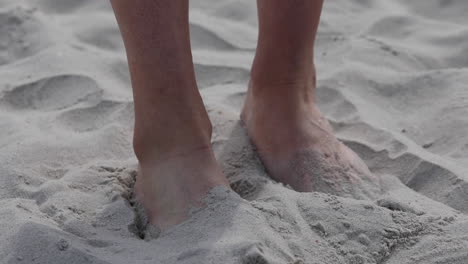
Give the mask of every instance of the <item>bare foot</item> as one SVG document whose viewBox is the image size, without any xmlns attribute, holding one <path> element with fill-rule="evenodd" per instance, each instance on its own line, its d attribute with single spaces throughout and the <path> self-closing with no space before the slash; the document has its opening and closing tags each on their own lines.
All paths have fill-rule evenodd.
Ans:
<svg viewBox="0 0 468 264">
<path fill-rule="evenodd" d="M 211 125 L 197 86 L 190 43 L 189 26 L 189 1 L 177 1 L 165 0 L 157 1 L 145 0 L 139 1 L 111 0 L 124 41 L 131 78 L 134 99 L 135 117 L 134 140 L 134 150 L 139 162 L 139 170 L 135 187 L 136 198 L 143 205 L 150 223 L 164 230 L 186 219 L 191 207 L 201 207 L 204 197 L 211 188 L 221 185 L 229 186 L 216 162 L 211 147 Z"/>
<path fill-rule="evenodd" d="M 140 162 L 135 188 L 136 198 L 144 207 L 150 223 L 164 230 L 187 219 L 190 209 L 203 206 L 203 200 L 209 190 L 217 186 L 225 186 L 229 188 L 228 181 L 224 176 L 216 161 L 210 146 L 202 146 L 177 153 L 173 153 L 157 159 Z"/>
<path fill-rule="evenodd" d="M 278 181 L 289 185 L 294 189 L 301 192 L 318 191 L 343 196 L 348 196 L 356 198 L 371 198 L 379 191 L 378 179 L 371 174 L 367 166 L 356 154 L 337 139 L 333 134 L 332 129 L 327 120 L 323 117 L 314 103 L 314 82 L 299 84 L 282 84 L 281 86 L 255 87 L 251 82 L 241 117 L 264 165 L 272 178 Z"/>
<path fill-rule="evenodd" d="M 204 199 L 209 190 L 217 186 L 225 186 L 229 189 L 229 184 L 215 158 L 211 145 L 212 126 L 197 90 L 195 88 L 187 92 L 188 103 L 174 108 L 174 104 L 165 107 L 162 102 L 158 105 L 158 109 L 153 112 L 158 115 L 136 120 L 134 140 L 134 150 L 139 162 L 139 169 L 135 185 L 136 198 L 144 208 L 150 224 L 154 225 L 163 230 L 180 223 L 188 218 L 190 210 L 195 207 L 202 207 Z M 146 117 L 147 113 L 154 113 L 148 110 L 139 116 Z"/>
</svg>

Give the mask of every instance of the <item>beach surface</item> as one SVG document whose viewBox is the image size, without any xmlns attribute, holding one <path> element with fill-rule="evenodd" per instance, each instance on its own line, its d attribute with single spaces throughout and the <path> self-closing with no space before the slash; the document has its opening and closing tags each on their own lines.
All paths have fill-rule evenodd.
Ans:
<svg viewBox="0 0 468 264">
<path fill-rule="evenodd" d="M 319 107 L 333 127 L 338 138 L 360 155 L 373 173 L 381 179 L 381 193 L 374 199 L 363 200 L 317 192 L 299 193 L 269 178 L 251 145 L 239 118 L 256 44 L 257 24 L 255 0 L 192 0 L 190 17 L 192 46 L 198 85 L 214 127 L 213 147 L 233 190 L 214 188 L 205 199 L 206 207 L 192 210 L 190 219 L 160 234 L 146 225 L 132 192 L 137 164 L 132 150 L 133 100 L 124 47 L 109 1 L 101 0 L 0 0 L 0 264 L 124 264 L 129 263 L 318 264 L 342 263 L 409 264 L 468 264 L 468 26 L 468 0 L 343 0 L 325 1 L 315 52 L 318 75 L 317 95 Z"/>
</svg>

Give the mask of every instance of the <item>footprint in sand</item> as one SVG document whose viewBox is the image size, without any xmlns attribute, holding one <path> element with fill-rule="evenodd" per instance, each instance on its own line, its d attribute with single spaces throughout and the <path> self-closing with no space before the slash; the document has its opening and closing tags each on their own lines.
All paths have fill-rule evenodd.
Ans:
<svg viewBox="0 0 468 264">
<path fill-rule="evenodd" d="M 102 91 L 94 80 L 88 77 L 79 75 L 58 75 L 45 78 L 39 80 L 14 87 L 5 93 L 0 100 L 0 104 L 16 110 L 34 110 L 47 111 L 58 110 L 70 107 L 81 102 L 99 101 L 102 95 Z"/>
</svg>

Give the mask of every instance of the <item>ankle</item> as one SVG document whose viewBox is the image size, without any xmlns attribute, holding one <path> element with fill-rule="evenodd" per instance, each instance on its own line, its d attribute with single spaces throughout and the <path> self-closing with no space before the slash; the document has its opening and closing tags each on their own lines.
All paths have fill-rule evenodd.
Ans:
<svg viewBox="0 0 468 264">
<path fill-rule="evenodd" d="M 208 117 L 199 119 L 193 116 L 191 125 L 187 122 L 183 124 L 177 122 L 173 123 L 161 122 L 161 125 L 149 126 L 151 127 L 135 124 L 133 144 L 135 154 L 140 163 L 145 163 L 146 161 L 153 162 L 156 160 L 163 160 L 182 155 L 187 155 L 192 152 L 204 150 L 211 150 L 211 144 L 212 126 Z"/>
<path fill-rule="evenodd" d="M 273 115 L 282 115 L 291 116 L 291 114 L 298 114 L 304 111 L 309 111 L 311 107 L 315 108 L 315 81 L 300 81 L 288 83 L 271 84 L 257 83 L 251 79 L 244 107 L 244 114 L 251 112 L 263 112 L 269 116 Z"/>
<path fill-rule="evenodd" d="M 294 126 L 304 122 L 304 118 L 313 118 L 321 116 L 315 102 L 315 72 L 307 78 L 298 79 L 288 82 L 283 82 L 266 84 L 256 82 L 256 80 L 250 80 L 248 92 L 243 109 L 241 114 L 241 118 L 248 127 L 255 127 L 258 125 L 265 126 L 267 122 L 272 126 L 271 129 L 275 130 L 274 126 Z"/>
<path fill-rule="evenodd" d="M 316 82 L 316 72 L 313 64 L 302 67 L 294 67 L 290 69 L 283 68 L 276 66 L 269 66 L 259 62 L 256 62 L 252 68 L 251 77 L 249 85 L 249 94 L 255 101 L 260 100 L 268 100 L 276 98 L 281 101 L 290 100 L 295 103 L 302 100 L 313 101 L 315 92 Z"/>
</svg>

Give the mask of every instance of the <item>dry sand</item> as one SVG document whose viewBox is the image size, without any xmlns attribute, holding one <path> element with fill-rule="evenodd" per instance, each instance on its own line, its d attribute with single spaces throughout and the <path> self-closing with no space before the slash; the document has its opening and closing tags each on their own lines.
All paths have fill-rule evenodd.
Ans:
<svg viewBox="0 0 468 264">
<path fill-rule="evenodd" d="M 215 127 L 213 142 L 216 153 L 235 192 L 222 189 L 214 189 L 207 198 L 207 208 L 193 211 L 190 220 L 157 236 L 142 225 L 131 197 L 136 162 L 131 147 L 133 112 L 132 96 L 123 45 L 108 0 L 0 0 L 0 263 L 84 264 L 89 263 L 232 263 L 255 264 L 308 263 L 468 264 L 468 45 L 468 0 L 342 0 L 326 1 L 317 41 L 318 93 L 320 107 L 333 126 L 339 138 L 361 155 L 374 173 L 382 178 L 383 194 L 374 200 L 358 200 L 321 193 L 297 193 L 267 177 L 238 121 L 255 46 L 257 28 L 255 0 L 191 0 L 192 45 L 199 87 Z"/>
</svg>

